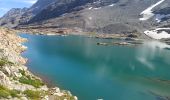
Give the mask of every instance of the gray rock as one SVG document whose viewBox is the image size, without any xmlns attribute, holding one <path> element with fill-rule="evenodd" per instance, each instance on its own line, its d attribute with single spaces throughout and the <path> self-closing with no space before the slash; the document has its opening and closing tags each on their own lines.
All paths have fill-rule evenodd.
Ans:
<svg viewBox="0 0 170 100">
<path fill-rule="evenodd" d="M 9 87 L 11 85 L 11 81 L 10 81 L 9 77 L 7 77 L 1 70 L 0 72 L 0 83 L 1 85 Z"/>
</svg>

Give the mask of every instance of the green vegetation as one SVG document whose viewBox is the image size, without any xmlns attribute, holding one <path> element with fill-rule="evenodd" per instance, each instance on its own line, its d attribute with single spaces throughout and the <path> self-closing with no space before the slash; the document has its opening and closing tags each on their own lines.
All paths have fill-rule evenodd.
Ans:
<svg viewBox="0 0 170 100">
<path fill-rule="evenodd" d="M 22 77 L 20 77 L 19 82 L 25 84 L 31 85 L 35 87 L 35 88 L 39 88 L 39 87 L 44 85 L 44 84 L 41 80 L 37 79 L 34 77 L 32 77 L 28 75 L 26 75 L 25 71 L 21 70 L 20 69 L 20 73 L 22 74 Z"/>
<path fill-rule="evenodd" d="M 0 86 L 0 98 L 8 98 L 9 96 L 14 97 L 20 97 L 17 95 L 21 93 L 20 92 L 16 90 L 10 90 L 7 88 L 1 85 Z"/>
<path fill-rule="evenodd" d="M 26 76 L 26 72 L 23 70 L 19 69 L 19 72 L 23 75 L 21 76 Z"/>
<path fill-rule="evenodd" d="M 23 92 L 25 93 L 24 94 L 29 98 L 32 100 L 40 100 L 42 95 L 43 96 L 46 94 L 40 91 L 37 91 L 27 90 Z"/>
<path fill-rule="evenodd" d="M 0 61 L 0 66 L 3 66 L 7 64 L 11 65 L 15 64 L 9 61 L 5 58 L 1 58 Z"/>
</svg>

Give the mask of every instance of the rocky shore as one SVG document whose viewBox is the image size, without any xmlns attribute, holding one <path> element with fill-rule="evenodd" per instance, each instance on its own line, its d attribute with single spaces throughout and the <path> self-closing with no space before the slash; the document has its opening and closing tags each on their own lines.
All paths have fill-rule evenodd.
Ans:
<svg viewBox="0 0 170 100">
<path fill-rule="evenodd" d="M 26 41 L 28 41 L 27 40 L 20 37 L 15 34 L 16 32 L 17 31 L 7 29 L 5 28 L 0 28 L 0 100 L 77 100 L 77 97 L 72 95 L 69 91 L 61 90 L 57 87 L 52 88 L 48 88 L 42 80 L 34 75 L 30 72 L 28 71 L 26 65 L 25 67 L 25 63 L 27 62 L 27 59 L 23 58 L 20 54 L 25 50 L 28 48 L 22 45 L 22 43 Z"/>
<path fill-rule="evenodd" d="M 91 38 L 96 38 L 111 39 L 119 38 L 126 39 L 126 38 L 129 39 L 133 39 L 133 40 L 137 39 L 141 39 L 141 34 L 136 32 L 136 31 L 132 33 L 125 34 L 121 33 L 123 34 L 118 33 L 120 34 L 116 33 L 109 34 L 103 33 L 99 33 L 95 32 L 85 31 L 79 28 L 72 28 L 74 29 L 66 28 L 62 28 L 48 27 L 38 26 L 36 27 L 24 27 L 16 28 L 16 30 L 18 30 L 20 32 L 28 33 L 32 34 L 41 35 L 59 35 L 63 36 L 72 35 L 84 35 Z"/>
<path fill-rule="evenodd" d="M 16 28 L 16 30 L 18 30 L 20 32 L 28 33 L 42 35 L 65 35 L 79 33 L 79 34 L 84 32 L 82 32 L 82 31 L 78 29 L 74 29 L 62 28 L 48 27 L 36 26 L 38 27 L 28 27 Z"/>
</svg>

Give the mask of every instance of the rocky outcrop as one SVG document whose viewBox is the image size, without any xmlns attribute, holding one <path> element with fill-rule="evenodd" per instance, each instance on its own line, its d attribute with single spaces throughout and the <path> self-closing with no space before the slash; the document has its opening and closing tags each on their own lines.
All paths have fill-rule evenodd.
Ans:
<svg viewBox="0 0 170 100">
<path fill-rule="evenodd" d="M 21 43 L 26 41 L 26 39 L 21 38 L 15 34 L 15 31 L 6 29 L 4 28 L 0 28 L 0 99 L 4 100 L 8 99 L 11 100 L 26 100 L 30 99 L 39 100 L 77 100 L 77 97 L 73 96 L 72 95 L 70 92 L 61 90 L 60 89 L 56 87 L 51 89 L 47 87 L 41 79 L 35 76 L 27 70 L 27 67 L 23 65 L 26 63 L 27 59 L 24 58 L 20 56 L 21 52 L 22 52 L 27 49 Z"/>
</svg>

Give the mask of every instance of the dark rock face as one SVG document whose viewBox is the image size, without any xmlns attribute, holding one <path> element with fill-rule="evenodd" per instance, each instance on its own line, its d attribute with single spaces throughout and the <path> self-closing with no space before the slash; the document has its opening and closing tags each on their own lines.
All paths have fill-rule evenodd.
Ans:
<svg viewBox="0 0 170 100">
<path fill-rule="evenodd" d="M 65 13 L 67 13 L 71 12 L 72 9 L 78 6 L 80 6 L 91 1 L 92 0 L 80 0 L 82 1 L 78 0 L 58 0 L 58 1 L 53 3 L 46 8 L 41 11 L 43 12 L 41 12 L 34 17 L 34 18 L 30 20 L 30 23 L 33 22 L 44 20 L 51 18 L 54 18 L 59 16 Z"/>
<path fill-rule="evenodd" d="M 31 18 L 30 23 L 38 21 L 46 20 L 52 18 L 58 17 L 63 14 L 68 13 L 70 13 L 74 11 L 78 11 L 82 9 L 79 9 L 79 7 L 84 6 L 89 3 L 93 3 L 99 1 L 97 0 L 56 0 L 56 1 L 52 3 L 47 7 L 44 9 L 32 19 Z M 117 0 L 99 0 L 101 1 L 97 4 L 101 4 L 97 6 L 100 6 L 109 5 L 110 3 L 114 3 L 119 1 Z"/>
<path fill-rule="evenodd" d="M 154 11 L 155 14 L 164 14 L 165 15 L 170 14 L 170 7 L 168 7 L 158 10 Z"/>
<path fill-rule="evenodd" d="M 32 11 L 32 13 L 36 14 L 40 12 L 45 8 L 51 4 L 52 3 L 58 0 L 39 0 L 28 10 Z"/>
<path fill-rule="evenodd" d="M 85 31 L 96 31 L 100 33 L 111 33 L 109 34 L 115 33 L 119 33 L 130 34 L 130 33 L 135 31 L 142 32 L 145 30 L 154 26 L 164 25 L 168 23 L 169 23 L 170 17 L 169 19 L 170 16 L 166 16 L 162 18 L 162 22 L 158 23 L 155 20 L 155 16 L 146 21 L 141 21 L 138 19 L 142 16 L 140 16 L 140 13 L 152 5 L 157 3 L 157 2 L 161 0 L 38 0 L 34 5 L 21 14 L 18 15 L 21 17 L 17 17 L 18 25 L 17 27 L 37 26 L 43 26 L 63 28 L 80 28 L 84 30 Z M 170 14 L 170 1 L 166 0 L 164 2 L 157 6 L 152 10 L 155 15 L 166 15 Z M 8 26 L 8 22 L 6 20 L 6 26 Z M 9 17 L 5 17 L 6 19 L 10 19 Z"/>
<path fill-rule="evenodd" d="M 25 12 L 22 16 L 19 23 L 20 24 L 28 23 L 31 19 L 39 13 L 45 8 L 47 7 L 52 3 L 58 0 L 38 0 L 35 4 L 26 11 Z"/>
</svg>

